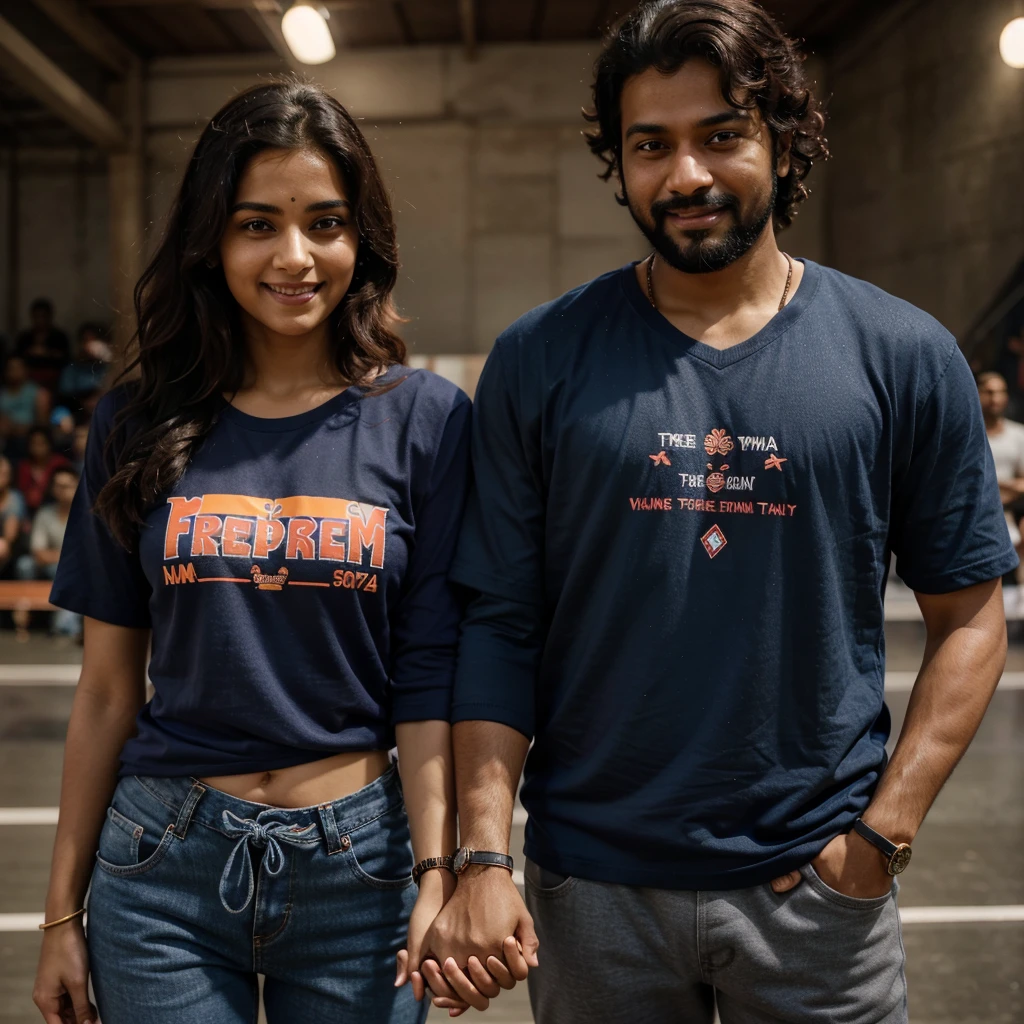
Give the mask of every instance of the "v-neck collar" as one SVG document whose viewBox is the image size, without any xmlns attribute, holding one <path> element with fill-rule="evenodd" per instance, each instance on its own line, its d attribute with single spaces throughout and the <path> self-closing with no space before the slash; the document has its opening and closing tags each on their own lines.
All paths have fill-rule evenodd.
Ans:
<svg viewBox="0 0 1024 1024">
<path fill-rule="evenodd" d="M 678 329 L 664 316 L 653 307 L 641 288 L 635 272 L 636 262 L 627 265 L 620 270 L 620 280 L 628 301 L 648 326 L 681 353 L 688 354 L 719 369 L 732 365 L 760 350 L 780 337 L 794 325 L 813 300 L 821 281 L 821 268 L 813 261 L 800 259 L 804 266 L 803 278 L 792 300 L 761 329 L 747 340 L 723 350 L 713 347 L 694 339 Z"/>
</svg>

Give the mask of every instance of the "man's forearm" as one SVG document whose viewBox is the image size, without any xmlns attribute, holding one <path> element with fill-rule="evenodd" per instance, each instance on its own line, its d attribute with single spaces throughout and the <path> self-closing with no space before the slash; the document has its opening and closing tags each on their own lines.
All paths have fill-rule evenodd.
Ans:
<svg viewBox="0 0 1024 1024">
<path fill-rule="evenodd" d="M 929 634 L 922 668 L 912 692 L 900 738 L 864 818 L 869 825 L 894 842 L 911 842 L 935 799 L 975 735 L 1003 671 L 1006 654 L 1006 634 L 1000 585 L 995 580 L 952 595 L 919 598 Z"/>
<path fill-rule="evenodd" d="M 495 722 L 474 720 L 456 723 L 452 729 L 461 844 L 475 849 L 504 853 L 508 852 L 514 801 L 529 745 L 528 739 L 515 729 Z"/>
</svg>

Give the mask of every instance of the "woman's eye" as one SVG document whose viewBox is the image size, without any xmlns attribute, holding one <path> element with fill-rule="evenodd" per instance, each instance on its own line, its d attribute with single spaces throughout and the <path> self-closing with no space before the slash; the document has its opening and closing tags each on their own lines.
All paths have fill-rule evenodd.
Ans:
<svg viewBox="0 0 1024 1024">
<path fill-rule="evenodd" d="M 255 219 L 244 222 L 241 226 L 243 231 L 252 232 L 261 232 L 269 230 L 273 230 L 273 226 L 267 221 L 262 219 Z"/>
<path fill-rule="evenodd" d="M 334 216 L 329 216 L 320 219 L 312 225 L 312 229 L 327 230 L 336 230 L 346 227 L 346 221 L 340 217 Z"/>
</svg>

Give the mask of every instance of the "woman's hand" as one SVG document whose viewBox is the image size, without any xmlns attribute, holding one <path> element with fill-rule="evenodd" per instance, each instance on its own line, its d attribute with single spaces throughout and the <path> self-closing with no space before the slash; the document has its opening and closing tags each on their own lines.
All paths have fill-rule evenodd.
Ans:
<svg viewBox="0 0 1024 1024">
<path fill-rule="evenodd" d="M 98 1012 L 88 997 L 88 954 L 83 926 L 80 918 L 45 931 L 33 994 L 33 999 L 47 1024 L 81 1024 L 98 1021 Z"/>
<path fill-rule="evenodd" d="M 435 869 L 424 873 L 421 879 L 419 895 L 410 918 L 406 949 L 400 950 L 396 956 L 397 966 L 395 986 L 399 987 L 411 981 L 414 996 L 419 1002 L 423 999 L 426 989 L 419 967 L 427 951 L 423 945 L 424 938 L 435 918 L 454 893 L 456 886 L 455 875 L 444 869 Z"/>
</svg>

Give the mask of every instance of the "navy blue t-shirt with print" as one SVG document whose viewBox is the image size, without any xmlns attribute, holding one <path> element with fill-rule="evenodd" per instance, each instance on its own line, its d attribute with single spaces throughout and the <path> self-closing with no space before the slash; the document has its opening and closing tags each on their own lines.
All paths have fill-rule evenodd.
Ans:
<svg viewBox="0 0 1024 1024">
<path fill-rule="evenodd" d="M 453 384 L 424 371 L 394 366 L 377 384 L 394 386 L 374 395 L 352 387 L 313 410 L 283 419 L 256 418 L 226 404 L 184 473 L 147 517 L 136 554 L 123 550 L 91 508 L 109 473 L 103 447 L 125 392 L 115 391 L 100 401 L 90 434 L 84 474 L 71 512 L 51 600 L 54 604 L 113 624 L 152 628 L 151 679 L 156 693 L 138 717 L 138 734 L 124 746 L 121 773 L 165 776 L 227 774 L 278 769 L 347 751 L 390 748 L 397 722 L 449 718 L 460 607 L 447 578 L 468 486 L 470 402 Z"/>
<path fill-rule="evenodd" d="M 597 880 L 655 887 L 724 889 L 762 883 L 811 859 L 865 809 L 885 762 L 890 720 L 884 701 L 883 598 L 891 549 L 901 578 L 920 593 L 944 593 L 997 577 L 1015 567 L 973 378 L 952 337 L 933 318 L 865 283 L 806 261 L 804 279 L 790 304 L 751 339 L 722 351 L 687 338 L 652 308 L 628 265 L 525 315 L 501 336 L 485 367 L 475 400 L 473 454 L 475 481 L 452 578 L 479 591 L 464 624 L 452 719 L 499 721 L 533 738 L 521 798 L 529 813 L 526 854 L 548 870 Z"/>
</svg>

